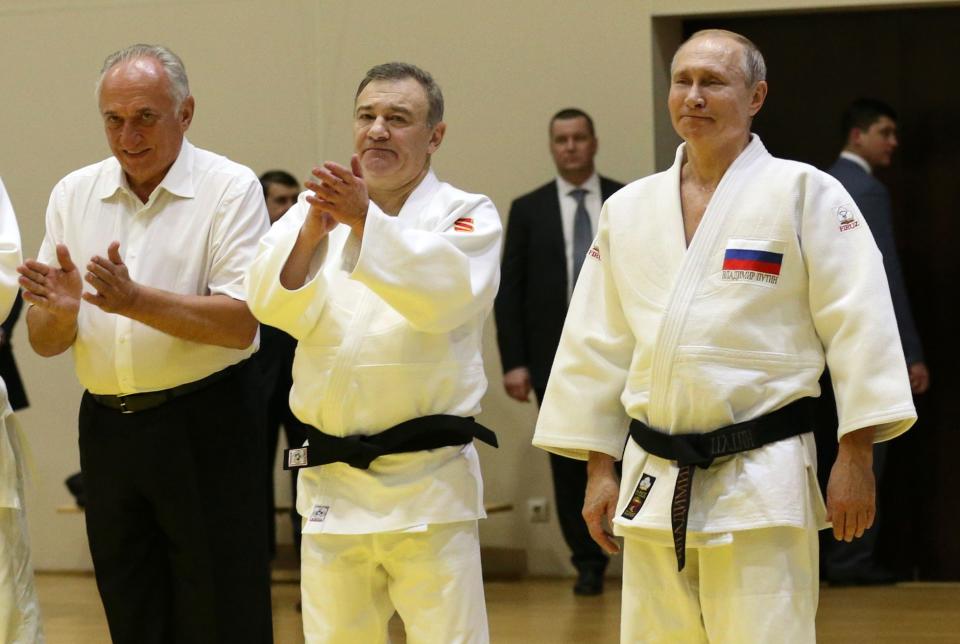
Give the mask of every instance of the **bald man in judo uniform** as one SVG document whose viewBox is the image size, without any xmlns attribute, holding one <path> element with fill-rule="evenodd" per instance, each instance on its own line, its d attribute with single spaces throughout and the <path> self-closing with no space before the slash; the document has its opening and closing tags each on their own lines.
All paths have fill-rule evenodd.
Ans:
<svg viewBox="0 0 960 644">
<path fill-rule="evenodd" d="M 871 445 L 905 432 L 916 418 L 880 254 L 857 206 L 836 180 L 808 165 L 773 158 L 749 129 L 767 94 L 763 56 L 747 38 L 730 32 L 711 30 L 694 34 L 674 55 L 668 104 L 674 127 L 683 140 L 671 169 L 632 183 L 608 200 L 573 297 L 534 438 L 537 447 L 588 460 L 588 485 L 583 513 L 594 537 L 609 553 L 619 549 L 603 525 L 606 520 L 625 543 L 622 642 L 814 642 L 818 588 L 816 532 L 831 521 L 837 539 L 854 540 L 871 524 L 876 507 Z M 833 467 L 825 506 L 816 484 L 810 399 L 819 395 L 818 379 L 826 361 L 833 375 L 839 418 L 839 455 Z M 623 456 L 623 481 L 617 482 L 612 463 Z"/>
</svg>

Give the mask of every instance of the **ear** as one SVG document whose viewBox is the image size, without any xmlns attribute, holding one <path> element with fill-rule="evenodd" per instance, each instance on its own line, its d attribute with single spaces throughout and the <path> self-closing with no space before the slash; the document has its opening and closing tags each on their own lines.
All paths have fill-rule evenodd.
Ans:
<svg viewBox="0 0 960 644">
<path fill-rule="evenodd" d="M 749 113 L 752 118 L 754 116 L 759 112 L 763 105 L 768 92 L 768 85 L 766 81 L 758 81 L 753 90 L 749 107 Z"/>
<path fill-rule="evenodd" d="M 442 121 L 433 127 L 430 140 L 428 147 L 428 154 L 433 154 L 440 146 L 445 134 L 446 124 Z"/>
<path fill-rule="evenodd" d="M 186 97 L 181 104 L 177 117 L 181 127 L 182 132 L 186 132 L 190 126 L 194 114 L 195 106 L 195 102 L 192 95 Z"/>
</svg>

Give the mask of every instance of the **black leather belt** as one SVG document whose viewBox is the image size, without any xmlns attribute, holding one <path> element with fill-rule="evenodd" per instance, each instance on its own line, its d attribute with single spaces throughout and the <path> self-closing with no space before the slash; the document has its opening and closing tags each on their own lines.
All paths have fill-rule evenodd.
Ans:
<svg viewBox="0 0 960 644">
<path fill-rule="evenodd" d="M 685 567 L 685 544 L 693 478 L 696 467 L 708 468 L 716 458 L 752 450 L 768 444 L 813 431 L 815 410 L 813 398 L 802 398 L 763 416 L 705 433 L 673 435 L 658 431 L 635 419 L 630 422 L 630 437 L 648 453 L 677 462 L 679 469 L 671 506 L 671 523 L 679 571 Z"/>
<path fill-rule="evenodd" d="M 245 360 L 201 379 L 164 390 L 123 395 L 90 394 L 94 401 L 102 406 L 117 410 L 125 414 L 135 413 L 158 407 L 175 398 L 196 392 L 230 376 L 247 362 Z"/>
<path fill-rule="evenodd" d="M 284 470 L 297 469 L 322 465 L 341 461 L 359 469 L 368 469 L 373 460 L 383 455 L 427 450 L 470 443 L 475 438 L 497 448 L 498 442 L 494 432 L 476 422 L 473 418 L 448 415 L 433 415 L 411 419 L 376 434 L 366 435 L 353 435 L 342 437 L 326 434 L 313 427 L 308 427 L 309 444 L 305 447 L 284 450 Z"/>
</svg>

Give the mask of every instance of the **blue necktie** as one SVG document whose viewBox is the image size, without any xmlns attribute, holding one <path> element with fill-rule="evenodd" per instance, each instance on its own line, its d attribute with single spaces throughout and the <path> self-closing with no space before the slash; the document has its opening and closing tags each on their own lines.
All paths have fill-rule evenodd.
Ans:
<svg viewBox="0 0 960 644">
<path fill-rule="evenodd" d="M 577 206 L 574 217 L 573 236 L 573 258 L 572 284 L 575 285 L 586 255 L 593 240 L 592 226 L 585 204 L 585 198 L 588 191 L 582 188 L 577 188 L 570 191 L 568 195 L 577 200 Z"/>
</svg>

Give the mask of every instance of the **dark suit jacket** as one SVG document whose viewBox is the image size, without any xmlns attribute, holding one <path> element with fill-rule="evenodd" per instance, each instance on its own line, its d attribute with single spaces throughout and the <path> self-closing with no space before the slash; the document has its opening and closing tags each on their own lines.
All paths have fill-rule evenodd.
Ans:
<svg viewBox="0 0 960 644">
<path fill-rule="evenodd" d="M 559 341 L 568 305 L 568 275 L 560 207 L 555 179 L 533 191 L 518 198 L 512 203 L 509 214 L 502 266 L 500 287 L 495 303 L 498 341 L 504 372 L 524 365 L 530 370 L 532 385 L 536 391 L 545 388 Z M 600 176 L 602 200 L 606 200 L 624 185 Z"/>
<path fill-rule="evenodd" d="M 866 221 L 883 256 L 883 260 L 907 364 L 923 361 L 922 347 L 911 311 L 896 247 L 892 219 L 891 200 L 887 189 L 881 182 L 856 163 L 841 157 L 828 169 L 828 173 L 835 177 L 851 195 Z"/>
</svg>

